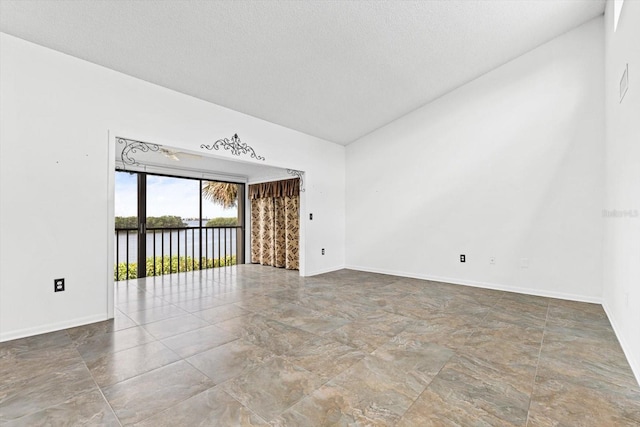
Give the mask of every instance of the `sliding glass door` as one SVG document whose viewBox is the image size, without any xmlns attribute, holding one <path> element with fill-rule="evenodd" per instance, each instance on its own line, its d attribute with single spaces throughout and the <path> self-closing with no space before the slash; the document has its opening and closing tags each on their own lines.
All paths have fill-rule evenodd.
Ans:
<svg viewBox="0 0 640 427">
<path fill-rule="evenodd" d="M 138 172 L 116 171 L 115 216 L 115 280 L 122 280 L 210 268 L 229 266 L 244 262 L 244 184 L 219 182 Z"/>
</svg>

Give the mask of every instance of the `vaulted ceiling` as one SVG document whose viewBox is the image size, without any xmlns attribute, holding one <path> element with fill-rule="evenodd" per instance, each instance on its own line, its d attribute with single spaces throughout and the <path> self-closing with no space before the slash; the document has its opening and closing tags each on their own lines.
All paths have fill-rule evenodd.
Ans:
<svg viewBox="0 0 640 427">
<path fill-rule="evenodd" d="M 83 0 L 29 1 L 1 0 L 0 5 L 0 27 L 1 31 L 144 80 L 336 143 L 347 144 L 604 12 L 605 0 L 442 0 L 420 1 L 211 1 L 142 0 L 130 1 Z"/>
</svg>

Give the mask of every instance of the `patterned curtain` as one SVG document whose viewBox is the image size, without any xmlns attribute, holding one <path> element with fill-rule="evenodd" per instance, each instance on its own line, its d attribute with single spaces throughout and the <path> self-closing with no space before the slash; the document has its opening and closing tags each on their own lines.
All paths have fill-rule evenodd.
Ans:
<svg viewBox="0 0 640 427">
<path fill-rule="evenodd" d="M 295 179 L 257 184 L 249 186 L 249 196 L 251 200 L 251 262 L 272 266 L 295 270 L 299 269 L 299 179 Z"/>
</svg>

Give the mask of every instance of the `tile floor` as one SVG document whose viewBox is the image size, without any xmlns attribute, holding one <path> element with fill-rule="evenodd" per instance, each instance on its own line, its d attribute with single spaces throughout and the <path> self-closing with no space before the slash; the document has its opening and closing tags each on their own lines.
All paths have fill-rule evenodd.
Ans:
<svg viewBox="0 0 640 427">
<path fill-rule="evenodd" d="M 0 344 L 0 424 L 8 426 L 72 425 L 209 426 L 352 426 L 640 426 L 640 390 L 601 306 L 345 270 L 309 278 L 299 278 L 296 272 L 250 265 L 117 283 L 115 320 Z"/>
</svg>

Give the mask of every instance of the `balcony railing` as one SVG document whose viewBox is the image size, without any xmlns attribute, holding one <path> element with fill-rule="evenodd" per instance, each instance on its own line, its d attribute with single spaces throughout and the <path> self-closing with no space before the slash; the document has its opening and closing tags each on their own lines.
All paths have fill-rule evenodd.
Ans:
<svg viewBox="0 0 640 427">
<path fill-rule="evenodd" d="M 146 228 L 146 248 L 144 272 L 146 276 L 155 276 L 174 273 L 235 265 L 239 259 L 239 250 L 242 250 L 242 226 L 225 226 L 217 227 Z M 132 279 L 139 277 L 138 254 L 138 230 L 134 228 L 115 229 L 115 262 L 114 276 L 116 281 Z"/>
</svg>

